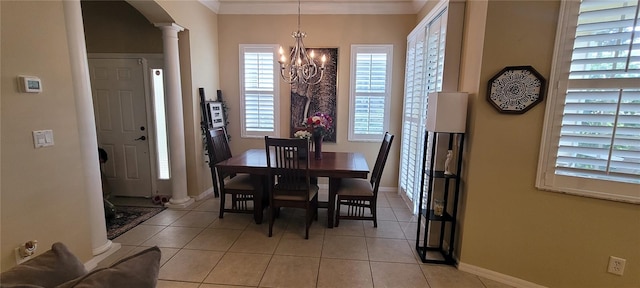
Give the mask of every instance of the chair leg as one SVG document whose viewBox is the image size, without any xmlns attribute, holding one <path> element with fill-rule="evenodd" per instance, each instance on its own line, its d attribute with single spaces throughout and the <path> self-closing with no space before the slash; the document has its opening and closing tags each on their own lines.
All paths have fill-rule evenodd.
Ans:
<svg viewBox="0 0 640 288">
<path fill-rule="evenodd" d="M 269 216 L 269 231 L 268 236 L 271 237 L 272 237 L 272 233 L 274 221 L 274 215 L 276 208 L 271 207 L 269 210 L 270 211 Z"/>
<path fill-rule="evenodd" d="M 338 198 L 337 203 L 337 205 L 335 213 L 335 225 L 333 226 L 337 227 L 339 226 L 340 212 L 340 198 Z"/>
<path fill-rule="evenodd" d="M 224 215 L 225 202 L 226 196 L 224 192 L 225 191 L 220 191 L 220 205 L 219 218 L 222 219 Z"/>
<path fill-rule="evenodd" d="M 373 215 L 373 217 L 374 227 L 377 228 L 377 211 L 375 203 L 372 203 L 372 201 L 369 201 L 371 211 Z"/>
</svg>

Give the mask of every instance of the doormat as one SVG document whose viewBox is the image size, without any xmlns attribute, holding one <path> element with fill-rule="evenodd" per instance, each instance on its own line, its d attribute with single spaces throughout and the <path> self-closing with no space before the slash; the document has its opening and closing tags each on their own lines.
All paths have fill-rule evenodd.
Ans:
<svg viewBox="0 0 640 288">
<path fill-rule="evenodd" d="M 106 219 L 107 237 L 110 241 L 114 239 L 133 228 L 164 210 L 167 207 L 143 207 L 121 206 L 116 206 L 116 216 Z"/>
</svg>

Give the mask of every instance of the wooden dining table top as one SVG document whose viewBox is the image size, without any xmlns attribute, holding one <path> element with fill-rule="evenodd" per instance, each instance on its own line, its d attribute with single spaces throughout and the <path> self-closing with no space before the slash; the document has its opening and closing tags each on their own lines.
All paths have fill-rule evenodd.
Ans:
<svg viewBox="0 0 640 288">
<path fill-rule="evenodd" d="M 341 178 L 368 178 L 369 167 L 363 154 L 358 152 L 334 152 L 322 151 L 322 160 L 316 160 L 311 151 L 309 155 L 309 171 L 312 176 L 320 177 Z M 231 173 L 242 173 L 261 174 L 266 175 L 268 172 L 266 153 L 266 149 L 249 149 L 242 153 L 220 162 L 215 166 Z"/>
</svg>

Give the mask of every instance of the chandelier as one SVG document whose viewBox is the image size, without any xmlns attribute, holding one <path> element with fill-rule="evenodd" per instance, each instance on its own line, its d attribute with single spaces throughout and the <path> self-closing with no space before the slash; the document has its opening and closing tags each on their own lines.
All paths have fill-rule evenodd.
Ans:
<svg viewBox="0 0 640 288">
<path fill-rule="evenodd" d="M 326 56 L 322 54 L 320 67 L 316 64 L 314 51 L 312 49 L 308 55 L 302 39 L 306 36 L 306 33 L 300 31 L 300 0 L 298 0 L 298 29 L 290 35 L 295 39 L 295 44 L 291 51 L 289 57 L 290 61 L 288 64 L 281 45 L 279 49 L 280 59 L 279 58 L 281 76 L 284 81 L 290 84 L 295 83 L 316 84 L 320 82 L 324 74 L 325 67 Z"/>
</svg>

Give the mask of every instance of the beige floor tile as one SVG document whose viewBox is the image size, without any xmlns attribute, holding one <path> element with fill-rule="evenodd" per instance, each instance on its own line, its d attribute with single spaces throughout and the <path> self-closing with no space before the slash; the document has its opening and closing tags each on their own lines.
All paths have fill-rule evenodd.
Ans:
<svg viewBox="0 0 640 288">
<path fill-rule="evenodd" d="M 392 208 L 378 207 L 377 208 L 377 216 L 378 221 L 397 221 L 397 220 Z M 372 224 L 369 226 L 373 226 L 371 221 L 368 222 Z"/>
<path fill-rule="evenodd" d="M 321 259 L 318 277 L 318 288 L 323 287 L 348 287 L 352 288 L 361 287 L 373 287 L 371 271 L 368 261 L 349 260 L 339 259 L 328 259 L 324 258 Z"/>
<path fill-rule="evenodd" d="M 136 248 L 136 246 L 122 245 L 121 248 L 101 261 L 94 270 L 111 266 L 113 264 L 119 260 L 127 256 L 130 252 Z"/>
<path fill-rule="evenodd" d="M 181 282 L 176 281 L 158 280 L 156 287 L 157 288 L 198 288 L 200 284 L 199 283 Z"/>
<path fill-rule="evenodd" d="M 378 227 L 369 226 L 365 225 L 364 229 L 366 237 L 390 238 L 401 239 L 405 239 L 405 235 L 402 230 L 402 229 L 397 221 L 378 221 Z"/>
<path fill-rule="evenodd" d="M 414 255 L 413 250 L 406 240 L 397 239 L 375 238 L 366 238 L 368 252 L 370 261 L 376 261 L 408 263 L 418 263 Z"/>
<path fill-rule="evenodd" d="M 223 251 L 223 252 L 228 250 L 238 238 L 242 232 L 241 230 L 227 229 L 205 229 L 199 234 L 184 247 L 187 249 L 199 249 L 204 250 Z"/>
<path fill-rule="evenodd" d="M 225 254 L 213 270 L 203 282 L 208 283 L 253 286 L 257 286 L 259 284 L 262 277 L 271 258 L 271 255 L 252 254 L 242 253 L 234 253 L 230 252 Z"/>
<path fill-rule="evenodd" d="M 372 276 L 375 287 L 401 287 L 405 288 L 416 287 L 430 287 L 422 273 L 419 265 L 417 264 L 391 263 L 381 262 L 370 262 Z M 467 287 L 463 286 L 448 286 L 451 287 Z"/>
<path fill-rule="evenodd" d="M 149 219 L 144 222 L 145 225 L 169 225 L 180 218 L 181 217 L 188 213 L 188 211 L 180 210 L 168 209 L 166 209 Z"/>
<path fill-rule="evenodd" d="M 258 287 L 256 286 L 242 286 L 230 285 L 214 284 L 210 284 L 204 283 L 200 285 L 199 288 L 243 288 L 254 287 Z"/>
<path fill-rule="evenodd" d="M 325 235 L 322 253 L 322 258 L 336 258 L 341 259 L 364 260 L 369 260 L 365 239 L 364 237 L 350 236 L 333 236 Z"/>
<path fill-rule="evenodd" d="M 159 232 L 149 239 L 141 244 L 141 246 L 156 246 L 163 247 L 182 248 L 189 242 L 198 234 L 204 229 L 199 228 L 177 227 L 166 227 L 165 229 Z"/>
<path fill-rule="evenodd" d="M 288 224 L 285 229 L 285 233 L 284 237 L 287 238 L 293 237 L 294 238 L 304 238 L 305 234 L 305 224 L 304 215 L 300 215 L 298 219 L 289 219 Z M 310 238 L 314 235 L 314 237 L 321 236 L 325 234 L 326 226 L 326 215 L 323 223 L 322 218 L 317 221 L 314 220 L 311 224 L 309 231 Z M 278 223 L 276 220 L 276 224 Z"/>
<path fill-rule="evenodd" d="M 402 208 L 392 208 L 393 211 L 398 221 L 405 222 L 416 222 L 417 220 L 417 215 L 414 214 L 406 207 Z"/>
<path fill-rule="evenodd" d="M 317 237 L 312 237 L 311 235 L 309 239 L 299 238 L 288 238 L 284 237 L 280 240 L 276 250 L 274 254 L 279 255 L 302 256 L 316 257 L 320 257 L 322 252 L 323 244 L 323 238 L 321 235 Z"/>
<path fill-rule="evenodd" d="M 218 262 L 222 258 L 223 252 L 198 250 L 190 250 L 182 249 L 175 254 L 171 259 L 160 268 L 159 279 L 194 282 L 202 282 L 208 274 Z"/>
<path fill-rule="evenodd" d="M 486 288 L 512 288 L 514 287 L 506 284 L 505 284 L 492 280 L 481 277 L 478 277 L 482 283 L 483 283 Z"/>
<path fill-rule="evenodd" d="M 158 248 L 162 251 L 161 252 L 160 266 L 164 265 L 167 261 L 177 253 L 180 249 L 174 248 L 160 247 Z M 142 251 L 151 247 L 143 246 L 138 246 L 133 249 L 127 253 L 126 257 L 133 255 Z"/>
<path fill-rule="evenodd" d="M 334 235 L 351 236 L 365 236 L 364 231 L 363 221 L 359 220 L 343 220 L 339 222 L 339 226 L 331 229 L 326 229 L 325 235 L 331 235 L 336 236 Z"/>
<path fill-rule="evenodd" d="M 295 288 L 316 287 L 317 278 L 320 258 L 274 255 L 272 258 L 260 283 L 259 287 L 290 287 Z"/>
<path fill-rule="evenodd" d="M 478 276 L 465 272 L 459 270 L 453 266 L 429 264 L 422 264 L 421 268 L 429 283 L 432 288 L 462 287 L 471 288 L 485 288 Z"/>
<path fill-rule="evenodd" d="M 217 212 L 219 211 L 219 207 L 220 203 L 219 199 L 205 199 L 207 200 L 203 200 L 201 204 L 194 208 L 193 207 L 193 211 L 200 211 Z"/>
<path fill-rule="evenodd" d="M 377 201 L 377 207 L 380 208 L 390 208 L 390 206 L 388 201 L 384 195 L 382 195 L 379 193 Z"/>
<path fill-rule="evenodd" d="M 214 212 L 191 211 L 171 224 L 170 226 L 179 227 L 205 228 L 211 224 L 218 219 L 218 213 Z"/>
<path fill-rule="evenodd" d="M 407 205 L 402 198 L 389 198 L 387 199 L 389 203 L 391 208 L 400 208 L 407 209 L 408 207 Z"/>
<path fill-rule="evenodd" d="M 113 242 L 118 243 L 125 245 L 139 245 L 153 236 L 165 228 L 167 226 L 161 226 L 141 224 L 124 233 L 113 240 Z"/>
<path fill-rule="evenodd" d="M 229 250 L 231 252 L 257 253 L 264 254 L 273 254 L 281 237 L 282 237 L 282 233 L 278 234 L 274 234 L 273 237 L 269 237 L 266 233 L 259 231 L 252 230 L 246 229 L 248 230 L 243 231 L 236 241 Z"/>
<path fill-rule="evenodd" d="M 411 240 L 415 240 L 417 236 L 417 222 L 399 222 L 399 226 L 400 225 L 402 229 L 406 239 Z"/>
<path fill-rule="evenodd" d="M 230 213 L 225 213 L 222 219 L 218 218 L 218 220 L 209 225 L 208 228 L 218 228 L 233 229 L 244 230 L 250 223 L 254 223 L 252 214 Z M 262 221 L 265 222 L 266 218 Z"/>
</svg>

